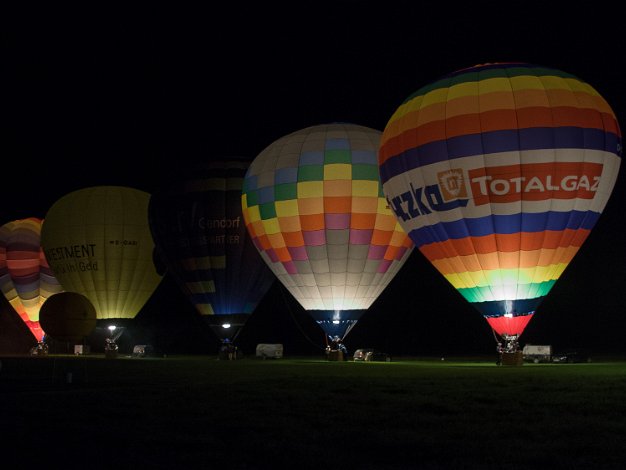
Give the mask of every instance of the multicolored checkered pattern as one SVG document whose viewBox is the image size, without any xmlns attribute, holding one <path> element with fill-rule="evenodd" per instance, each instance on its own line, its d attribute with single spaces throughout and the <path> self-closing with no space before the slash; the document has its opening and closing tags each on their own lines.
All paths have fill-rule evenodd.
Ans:
<svg viewBox="0 0 626 470">
<path fill-rule="evenodd" d="M 244 180 L 242 203 L 244 221 L 257 248 L 275 274 L 306 310 L 342 310 L 367 309 L 385 288 L 409 256 L 414 246 L 388 207 L 379 180 L 377 153 L 381 132 L 353 124 L 329 124 L 306 128 L 279 139 L 264 150 L 252 163 Z"/>
</svg>

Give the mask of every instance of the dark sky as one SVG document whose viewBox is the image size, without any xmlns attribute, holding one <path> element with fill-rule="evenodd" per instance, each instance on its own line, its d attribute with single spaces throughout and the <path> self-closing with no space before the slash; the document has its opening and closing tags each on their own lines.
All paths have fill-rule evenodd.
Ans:
<svg viewBox="0 0 626 470">
<path fill-rule="evenodd" d="M 33 216 L 42 217 L 56 199 L 76 189 L 99 184 L 127 185 L 153 193 L 161 187 L 174 167 L 190 162 L 224 156 L 254 157 L 277 138 L 307 126 L 336 121 L 352 122 L 382 130 L 397 106 L 420 87 L 458 69 L 486 62 L 523 61 L 562 69 L 590 83 L 609 101 L 621 123 L 626 122 L 623 61 L 625 40 L 622 18 L 605 2 L 463 2 L 463 6 L 442 2 L 410 2 L 304 1 L 270 7 L 270 2 L 237 3 L 216 7 L 128 7 L 113 9 L 91 7 L 9 12 L 2 17 L 2 175 L 0 190 L 0 221 Z M 626 250 L 622 235 L 625 186 L 623 167 L 614 194 L 594 231 L 542 306 L 522 337 L 523 341 L 610 350 L 626 351 L 619 335 L 626 324 Z M 353 347 L 371 344 L 405 353 L 492 350 L 493 338 L 483 319 L 416 253 L 349 337 Z M 299 326 L 274 303 L 262 305 L 253 323 L 269 339 L 288 342 L 283 335 L 300 335 Z M 267 299 L 282 299 L 279 287 L 272 290 Z M 274 329 L 273 322 L 291 325 Z M 174 293 L 158 294 L 171 300 Z"/>
</svg>

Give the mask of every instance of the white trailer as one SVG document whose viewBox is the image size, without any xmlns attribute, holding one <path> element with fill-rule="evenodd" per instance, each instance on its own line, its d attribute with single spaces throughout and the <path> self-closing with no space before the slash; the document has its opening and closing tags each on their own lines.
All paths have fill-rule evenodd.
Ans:
<svg viewBox="0 0 626 470">
<path fill-rule="evenodd" d="M 270 344 L 262 343 L 257 345 L 256 350 L 256 356 L 265 359 L 269 358 L 278 359 L 283 357 L 283 344 Z"/>
<path fill-rule="evenodd" d="M 537 363 L 542 362 L 550 362 L 552 357 L 552 349 L 551 345 L 540 345 L 526 344 L 524 347 L 522 352 L 523 358 L 526 361 Z"/>
</svg>

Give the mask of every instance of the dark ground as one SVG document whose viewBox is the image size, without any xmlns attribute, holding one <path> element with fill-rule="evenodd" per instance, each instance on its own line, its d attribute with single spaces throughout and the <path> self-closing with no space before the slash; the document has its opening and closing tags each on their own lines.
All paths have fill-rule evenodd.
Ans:
<svg viewBox="0 0 626 470">
<path fill-rule="evenodd" d="M 0 375 L 0 450 L 3 468 L 45 467 L 75 469 L 143 468 L 316 469 L 322 468 L 397 469 L 621 469 L 626 458 L 626 391 L 626 363 L 613 361 L 587 364 L 525 364 L 521 367 L 498 367 L 488 358 L 437 360 L 398 360 L 388 363 L 330 362 L 309 357 L 262 360 L 218 361 L 213 358 L 177 356 L 155 359 L 50 356 L 46 358 L 3 357 Z"/>
</svg>

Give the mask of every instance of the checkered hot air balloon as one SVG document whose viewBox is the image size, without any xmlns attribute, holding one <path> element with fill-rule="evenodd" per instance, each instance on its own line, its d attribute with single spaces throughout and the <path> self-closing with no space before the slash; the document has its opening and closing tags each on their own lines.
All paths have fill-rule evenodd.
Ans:
<svg viewBox="0 0 626 470">
<path fill-rule="evenodd" d="M 281 282 L 331 339 L 345 337 L 361 316 L 379 296 L 405 262 L 413 248 L 413 244 L 397 222 L 383 196 L 378 173 L 377 154 L 381 132 L 358 125 L 337 123 L 309 127 L 280 138 L 260 153 L 252 163 L 245 176 L 242 197 L 243 216 L 248 230 L 260 254 Z"/>
<path fill-rule="evenodd" d="M 521 63 L 497 63 L 477 66 L 455 72 L 420 89 L 405 100 L 391 117 L 383 134 L 379 156 L 380 172 L 384 192 L 400 223 L 419 249 L 438 270 L 484 317 L 494 331 L 509 343 L 517 341 L 540 304 L 571 261 L 603 211 L 615 184 L 621 160 L 621 133 L 614 113 L 599 93 L 587 83 L 563 71 Z"/>
<path fill-rule="evenodd" d="M 7 299 L 29 328 L 32 333 L 39 342 L 43 341 L 44 333 L 39 322 L 39 314 L 42 306 L 49 297 L 62 291 L 62 287 L 50 268 L 43 253 L 40 241 L 41 230 L 43 221 L 37 218 L 27 218 L 9 222 L 0 227 L 0 288 Z"/>
</svg>

